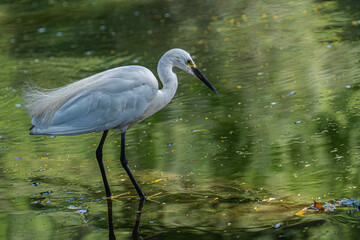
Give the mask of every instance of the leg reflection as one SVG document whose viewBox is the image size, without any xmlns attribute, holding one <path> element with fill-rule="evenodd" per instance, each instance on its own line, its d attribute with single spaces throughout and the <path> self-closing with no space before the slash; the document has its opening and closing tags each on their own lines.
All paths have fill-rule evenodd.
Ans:
<svg viewBox="0 0 360 240">
<path fill-rule="evenodd" d="M 138 212 L 137 210 L 136 215 L 136 219 L 132 234 L 132 236 L 133 240 L 138 240 L 140 239 L 139 230 L 141 218 L 142 210 L 144 205 L 145 199 L 141 198 L 139 200 Z"/>
<path fill-rule="evenodd" d="M 112 199 L 107 198 L 109 199 L 107 199 L 108 211 L 108 217 L 109 233 L 109 240 L 116 240 L 116 237 L 114 233 L 113 223 L 112 210 Z"/>
<path fill-rule="evenodd" d="M 141 199 L 140 197 L 139 202 L 138 209 L 136 213 L 136 219 L 132 234 L 132 236 L 133 240 L 138 240 L 140 239 L 139 230 L 141 218 L 142 210 L 144 205 L 145 199 Z M 112 207 L 112 199 L 108 198 L 107 201 L 108 211 L 108 215 L 109 235 L 109 240 L 116 240 L 116 236 L 115 236 L 113 224 Z"/>
</svg>

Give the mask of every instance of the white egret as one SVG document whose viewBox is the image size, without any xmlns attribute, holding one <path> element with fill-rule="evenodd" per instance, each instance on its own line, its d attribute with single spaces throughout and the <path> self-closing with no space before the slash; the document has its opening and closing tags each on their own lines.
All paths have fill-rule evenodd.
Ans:
<svg viewBox="0 0 360 240">
<path fill-rule="evenodd" d="M 169 103 L 177 90 L 178 83 L 176 74 L 172 71 L 173 67 L 177 67 L 184 71 L 197 77 L 209 87 L 214 93 L 218 94 L 214 87 L 198 69 L 189 53 L 180 49 L 172 49 L 165 53 L 158 62 L 157 71 L 163 88 L 159 90 L 157 79 L 149 69 L 141 66 L 124 66 L 111 69 L 88 77 L 63 87 L 51 90 L 43 90 L 32 88 L 25 92 L 25 97 L 28 102 L 26 106 L 32 119 L 30 131 L 30 135 L 74 135 L 95 132 L 103 132 L 101 140 L 96 151 L 96 156 L 101 172 L 107 197 L 112 197 L 102 160 L 102 151 L 105 139 L 110 129 L 118 129 L 121 133 L 121 153 L 120 160 L 141 199 L 145 198 L 128 165 L 125 153 L 125 136 L 128 129 L 157 112 Z"/>
</svg>

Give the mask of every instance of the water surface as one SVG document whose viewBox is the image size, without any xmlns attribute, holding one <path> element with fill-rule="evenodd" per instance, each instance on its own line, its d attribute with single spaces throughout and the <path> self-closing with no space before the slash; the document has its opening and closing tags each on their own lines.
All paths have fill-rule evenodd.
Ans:
<svg viewBox="0 0 360 240">
<path fill-rule="evenodd" d="M 343 207 L 332 212 L 316 213 L 310 210 L 300 217 L 294 214 L 316 201 L 324 204 L 335 199 L 360 199 L 359 184 L 360 126 L 359 122 L 360 84 L 359 55 L 360 4 L 353 0 L 345 1 L 139 1 L 112 0 L 106 1 L 27 1 L 3 1 L 0 5 L 0 107 L 0 202 L 0 235 L 2 239 L 106 239 L 108 235 L 108 206 L 94 152 L 102 134 L 91 134 L 66 137 L 44 136 L 29 136 L 30 119 L 24 109 L 21 90 L 28 81 L 45 88 L 59 87 L 104 70 L 119 66 L 133 64 L 146 66 L 155 73 L 158 59 L 169 49 L 177 47 L 190 51 L 199 68 L 213 84 L 220 94 L 216 96 L 197 79 L 175 69 L 180 81 L 178 91 L 172 102 L 161 111 L 127 132 L 127 155 L 130 166 L 148 198 L 143 209 L 139 234 L 144 239 L 358 239 L 360 226 L 359 213 L 354 207 Z M 112 192 L 117 196 L 112 203 L 113 228 L 117 239 L 130 239 L 135 223 L 138 202 L 136 193 L 120 164 L 120 138 L 115 134 L 107 140 L 104 150 L 105 165 Z"/>
</svg>

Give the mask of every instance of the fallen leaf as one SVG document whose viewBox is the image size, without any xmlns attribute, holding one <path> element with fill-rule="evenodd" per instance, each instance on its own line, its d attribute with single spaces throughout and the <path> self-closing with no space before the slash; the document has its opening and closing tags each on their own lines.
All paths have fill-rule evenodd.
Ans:
<svg viewBox="0 0 360 240">
<path fill-rule="evenodd" d="M 314 208 L 316 208 L 318 213 L 322 213 L 326 210 L 325 209 L 321 204 L 316 202 L 315 200 L 314 202 Z"/>
<path fill-rule="evenodd" d="M 300 216 L 304 216 L 304 215 L 306 208 L 305 208 L 301 210 L 296 213 L 295 214 L 295 215 Z"/>
</svg>

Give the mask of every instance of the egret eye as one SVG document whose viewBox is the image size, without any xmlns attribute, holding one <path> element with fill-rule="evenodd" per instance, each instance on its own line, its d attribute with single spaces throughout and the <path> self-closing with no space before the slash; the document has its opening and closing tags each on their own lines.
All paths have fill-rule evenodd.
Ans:
<svg viewBox="0 0 360 240">
<path fill-rule="evenodd" d="M 195 64 L 191 61 L 193 60 L 188 59 L 190 60 L 187 60 L 187 66 L 190 68 L 196 67 Z"/>
</svg>

